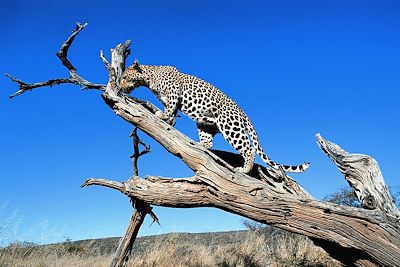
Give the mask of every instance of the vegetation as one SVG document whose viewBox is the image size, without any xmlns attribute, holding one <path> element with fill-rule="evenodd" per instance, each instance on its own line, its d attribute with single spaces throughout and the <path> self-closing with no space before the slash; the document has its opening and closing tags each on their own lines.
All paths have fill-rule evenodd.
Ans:
<svg viewBox="0 0 400 267">
<path fill-rule="evenodd" d="M 0 267 L 28 267 L 61 266 L 59 267 L 72 266 L 86 267 L 94 266 L 108 266 L 104 263 L 111 261 L 111 255 L 101 255 L 93 251 L 90 246 L 82 246 L 74 244 L 74 242 L 65 242 L 59 244 L 43 246 L 40 246 L 28 243 L 18 243 L 12 244 L 0 250 Z"/>
<path fill-rule="evenodd" d="M 315 247 L 308 238 L 293 234 L 270 227 L 258 227 L 251 230 L 225 233 L 191 234 L 170 234 L 153 237 L 144 237 L 138 239 L 128 266 L 132 267 L 147 266 L 189 266 L 198 267 L 219 266 L 223 267 L 244 266 L 254 267 L 269 266 L 340 266 L 337 262 L 333 261 L 322 249 Z M 38 246 L 23 243 L 10 245 L 0 250 L 0 267 L 45 266 L 108 266 L 111 260 L 113 251 L 117 244 L 117 238 L 112 239 L 72 242 L 70 241 L 52 245 Z M 100 247 L 103 243 L 108 243 L 108 248 Z"/>
<path fill-rule="evenodd" d="M 352 188 L 348 187 L 346 187 L 340 189 L 324 198 L 325 201 L 332 202 L 337 204 L 350 206 L 357 207 L 361 207 L 361 205 L 359 201 L 354 193 Z"/>
<path fill-rule="evenodd" d="M 332 202 L 337 204 L 350 206 L 357 207 L 361 207 L 361 205 L 359 201 L 354 193 L 352 188 L 350 187 L 346 187 L 340 189 L 324 198 L 325 201 Z M 389 187 L 389 192 L 392 196 L 393 200 L 394 200 L 396 205 L 399 207 L 400 201 L 400 188 L 398 187 Z"/>
</svg>

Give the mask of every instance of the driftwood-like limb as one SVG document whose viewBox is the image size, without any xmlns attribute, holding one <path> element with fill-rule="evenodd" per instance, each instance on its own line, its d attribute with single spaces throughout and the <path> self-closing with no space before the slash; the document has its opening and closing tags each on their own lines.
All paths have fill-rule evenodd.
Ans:
<svg viewBox="0 0 400 267">
<path fill-rule="evenodd" d="M 9 97 L 12 98 L 20 95 L 26 92 L 37 88 L 49 86 L 51 87 L 55 85 L 70 83 L 75 84 L 80 86 L 84 89 L 90 89 L 105 90 L 106 86 L 107 85 L 94 83 L 88 81 L 78 74 L 76 69 L 68 59 L 67 56 L 69 48 L 71 45 L 77 34 L 87 26 L 87 23 L 83 24 L 77 23 L 75 29 L 72 33 L 62 45 L 59 51 L 56 53 L 63 65 L 69 70 L 70 74 L 70 78 L 63 78 L 51 79 L 43 82 L 31 83 L 27 83 L 20 80 L 16 78 L 9 74 L 4 74 L 14 82 L 18 83 L 20 89 Z"/>
<path fill-rule="evenodd" d="M 165 147 L 168 151 L 182 159 L 196 174 L 194 179 L 181 181 L 177 180 L 169 181 L 135 181 L 131 180 L 125 184 L 124 193 L 142 200 L 150 204 L 173 207 L 187 207 L 212 206 L 290 231 L 308 236 L 315 240 L 320 240 L 319 244 L 324 247 L 331 246 L 338 255 L 330 254 L 348 265 L 367 266 L 393 266 L 400 265 L 400 230 L 397 222 L 389 219 L 384 213 L 339 206 L 329 203 L 323 203 L 306 198 L 293 197 L 284 192 L 279 193 L 265 183 L 241 173 L 235 173 L 231 165 L 164 122 L 160 120 L 139 104 L 129 101 L 124 97 L 106 92 L 102 95 L 108 105 L 120 116 L 129 122 L 137 126 Z"/>
<path fill-rule="evenodd" d="M 124 183 L 119 183 L 117 187 L 115 182 L 102 179 L 90 179 L 84 185 L 99 185 L 116 189 L 122 193 L 145 201 L 150 204 L 168 207 L 216 207 L 254 220 L 263 223 L 268 223 L 283 229 L 308 236 L 315 240 L 320 240 L 319 245 L 327 246 L 322 241 L 328 242 L 332 251 L 339 252 L 338 258 L 347 265 L 368 266 L 400 266 L 400 242 L 399 238 L 400 230 L 396 222 L 381 213 L 367 210 L 310 200 L 303 200 L 289 195 L 285 196 L 274 194 L 265 183 L 259 182 L 225 180 L 221 187 L 203 183 L 204 177 L 197 176 L 192 178 L 168 179 L 161 177 L 150 177 L 144 180 L 137 177 L 132 178 Z M 361 264 L 363 262 L 368 262 L 375 265 Z"/>
<path fill-rule="evenodd" d="M 400 227 L 396 210 L 382 202 L 386 195 L 380 196 L 369 186 L 357 184 L 366 182 L 374 185 L 377 174 L 377 165 L 370 158 L 356 157 L 345 153 L 327 141 L 321 147 L 334 161 L 345 174 L 347 179 L 360 193 L 359 198 L 365 207 L 373 208 L 372 210 L 336 205 L 315 200 L 291 178 L 279 171 L 257 168 L 249 175 L 233 171 L 237 161 L 228 153 L 224 158 L 216 152 L 206 149 L 178 131 L 170 125 L 154 116 L 154 106 L 143 104 L 128 96 L 121 95 L 118 85 L 119 78 L 124 66 L 130 42 L 125 42 L 119 46 L 126 51 L 113 48 L 111 65 L 101 53 L 101 57 L 109 72 L 109 80 L 107 86 L 101 85 L 102 90 L 106 89 L 102 96 L 104 100 L 114 112 L 125 120 L 143 131 L 163 146 L 172 154 L 180 158 L 194 173 L 194 177 L 169 179 L 161 177 L 148 177 L 144 179 L 134 176 L 123 183 L 102 179 L 88 179 L 83 186 L 98 185 L 117 190 L 138 201 L 154 205 L 169 207 L 214 207 L 252 219 L 259 222 L 271 224 L 279 228 L 310 237 L 316 244 L 324 248 L 335 258 L 348 266 L 400 266 Z M 9 77 L 21 85 L 15 96 L 33 88 L 19 80 Z M 65 55 L 76 34 L 66 41 Z M 382 179 L 377 182 L 383 184 L 376 186 L 375 190 L 386 189 Z M 73 65 L 63 62 L 73 76 Z M 368 180 L 353 177 L 358 176 L 363 177 L 368 173 L 373 173 Z M 75 83 L 85 87 L 85 81 L 79 80 Z"/>
<path fill-rule="evenodd" d="M 319 145 L 322 150 L 337 166 L 344 175 L 345 179 L 354 190 L 355 193 L 363 208 L 374 210 L 379 210 L 387 214 L 400 218 L 400 213 L 386 185 L 377 161 L 373 158 L 367 155 L 361 154 L 351 154 L 344 150 L 338 145 L 326 140 L 318 133 L 316 137 Z"/>
<path fill-rule="evenodd" d="M 282 194 L 287 193 L 298 197 L 305 198 L 312 198 L 312 196 L 303 188 L 291 177 L 282 171 L 277 170 L 272 168 L 267 168 L 264 166 L 255 163 L 253 168 L 249 175 L 252 177 L 265 182 L 270 186 L 271 190 L 278 194 Z M 228 163 L 234 168 L 238 167 L 243 166 L 244 162 L 243 157 L 239 154 L 235 154 L 230 152 L 212 149 L 210 150 L 221 159 Z"/>
</svg>

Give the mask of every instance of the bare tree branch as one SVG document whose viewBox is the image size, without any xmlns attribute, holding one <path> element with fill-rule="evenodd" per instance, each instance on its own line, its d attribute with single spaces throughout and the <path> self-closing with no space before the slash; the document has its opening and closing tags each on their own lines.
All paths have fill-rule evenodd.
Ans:
<svg viewBox="0 0 400 267">
<path fill-rule="evenodd" d="M 75 30 L 73 32 L 68 38 L 62 45 L 60 49 L 56 54 L 59 58 L 64 66 L 70 71 L 76 71 L 76 69 L 68 59 L 67 57 L 69 48 L 71 45 L 76 36 L 82 30 L 89 24 L 87 23 L 82 24 L 78 22 L 77 21 Z"/>
<path fill-rule="evenodd" d="M 63 78 L 51 79 L 43 82 L 29 83 L 24 82 L 16 78 L 9 74 L 4 74 L 14 82 L 18 83 L 20 89 L 9 97 L 13 98 L 33 89 L 42 87 L 51 86 L 62 84 L 74 84 L 82 86 L 83 89 L 95 89 L 104 91 L 107 85 L 94 83 L 88 81 L 78 74 L 76 68 L 72 64 L 67 58 L 68 50 L 77 34 L 87 26 L 87 23 L 83 24 L 77 23 L 74 31 L 62 45 L 59 51 L 56 53 L 63 65 L 69 70 L 70 74 L 70 78 Z"/>
</svg>

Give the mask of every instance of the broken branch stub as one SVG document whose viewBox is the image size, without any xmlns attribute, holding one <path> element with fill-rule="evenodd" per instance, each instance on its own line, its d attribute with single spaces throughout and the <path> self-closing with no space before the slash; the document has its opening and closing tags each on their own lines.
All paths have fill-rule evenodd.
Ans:
<svg viewBox="0 0 400 267">
<path fill-rule="evenodd" d="M 400 218 L 400 213 L 391 194 L 386 185 L 377 161 L 370 156 L 362 154 L 351 154 L 346 151 L 336 144 L 324 139 L 319 133 L 316 137 L 319 145 L 322 150 L 337 166 L 339 170 L 343 173 L 346 180 L 353 189 L 363 208 L 374 210 L 380 210 L 386 214 Z"/>
</svg>

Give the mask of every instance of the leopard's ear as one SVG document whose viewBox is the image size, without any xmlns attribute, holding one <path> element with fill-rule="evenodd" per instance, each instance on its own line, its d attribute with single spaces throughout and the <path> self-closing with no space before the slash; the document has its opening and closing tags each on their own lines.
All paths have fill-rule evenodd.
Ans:
<svg viewBox="0 0 400 267">
<path fill-rule="evenodd" d="M 133 68 L 140 72 L 141 72 L 141 67 L 140 69 L 139 63 L 137 59 L 134 60 Z"/>
</svg>

